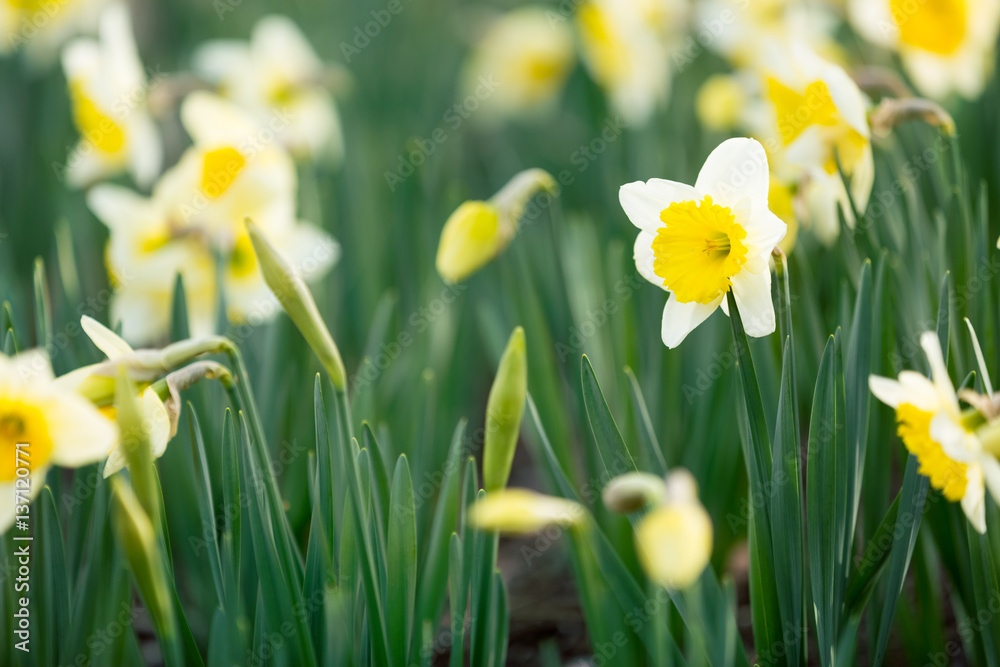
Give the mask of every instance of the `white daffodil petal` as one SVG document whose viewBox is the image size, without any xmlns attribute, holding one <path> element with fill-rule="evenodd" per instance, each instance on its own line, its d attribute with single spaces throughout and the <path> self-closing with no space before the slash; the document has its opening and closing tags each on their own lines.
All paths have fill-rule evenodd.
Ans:
<svg viewBox="0 0 1000 667">
<path fill-rule="evenodd" d="M 967 480 L 965 494 L 961 501 L 961 506 L 968 519 L 976 531 L 983 535 L 986 531 L 985 514 L 985 495 L 982 470 L 978 465 L 970 465 L 967 469 Z"/>
<path fill-rule="evenodd" d="M 907 397 L 907 393 L 901 383 L 893 379 L 875 375 L 869 376 L 869 388 L 872 394 L 883 403 L 893 408 L 898 408 L 901 404 L 908 403 Z"/>
<path fill-rule="evenodd" d="M 651 283 L 665 290 L 664 280 L 654 272 L 654 261 L 655 259 L 652 247 L 652 243 L 655 238 L 655 234 L 645 231 L 641 231 L 637 237 L 634 246 L 634 259 L 637 269 L 642 277 Z"/>
<path fill-rule="evenodd" d="M 91 404 L 83 398 L 73 394 L 65 394 L 49 400 L 45 405 L 46 423 L 52 443 L 51 462 L 64 467 L 77 467 L 104 459 L 117 441 L 119 436 L 117 425 L 106 418 Z"/>
<path fill-rule="evenodd" d="M 979 460 L 986 486 L 996 503 L 1000 504 L 1000 462 L 990 454 L 984 454 Z"/>
<path fill-rule="evenodd" d="M 89 316 L 85 315 L 81 317 L 81 327 L 95 345 L 110 359 L 130 353 L 134 350 L 128 345 L 125 341 L 112 331 Z"/>
<path fill-rule="evenodd" d="M 732 138 L 719 145 L 706 159 L 695 184 L 695 188 L 698 192 L 711 195 L 717 204 L 731 208 L 738 205 L 743 199 L 749 199 L 753 203 L 767 201 L 769 188 L 769 174 L 767 157 L 762 145 L 754 139 L 744 138 Z"/>
<path fill-rule="evenodd" d="M 774 306 L 771 297 L 771 277 L 770 270 L 755 274 L 744 271 L 732 277 L 732 288 L 746 333 L 753 337 L 762 337 L 774 332 L 776 326 Z"/>
<path fill-rule="evenodd" d="M 931 367 L 931 373 L 933 381 L 939 392 L 957 414 L 958 410 L 958 404 L 953 385 L 949 376 L 938 336 L 935 332 L 928 331 L 920 335 L 920 343 Z"/>
<path fill-rule="evenodd" d="M 698 191 L 691 186 L 662 179 L 651 179 L 646 182 L 637 181 L 621 186 L 619 196 L 621 205 L 633 225 L 642 230 L 654 233 L 663 224 L 660 217 L 661 212 L 675 202 L 690 201 L 699 199 Z"/>
<path fill-rule="evenodd" d="M 684 340 L 686 336 L 709 317 L 719 306 L 723 299 L 722 295 L 710 304 L 703 304 L 696 302 L 689 302 L 685 303 L 677 302 L 675 296 L 671 294 L 664 309 L 661 330 L 662 342 L 669 348 L 675 348 Z"/>
</svg>

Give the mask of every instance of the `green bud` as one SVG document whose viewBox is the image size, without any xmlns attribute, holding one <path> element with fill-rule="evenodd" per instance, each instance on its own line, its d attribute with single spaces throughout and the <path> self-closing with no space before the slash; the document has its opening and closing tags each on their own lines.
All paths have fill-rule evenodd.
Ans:
<svg viewBox="0 0 1000 667">
<path fill-rule="evenodd" d="M 483 458 L 484 487 L 489 492 L 504 488 L 509 477 L 523 415 L 527 389 L 526 343 L 523 328 L 517 327 L 512 333 L 500 362 L 498 370 L 488 398 L 486 417 L 486 428 Z"/>
<path fill-rule="evenodd" d="M 638 511 L 650 505 L 657 505 L 663 502 L 667 492 L 667 486 L 663 479 L 651 473 L 639 472 L 634 472 L 619 476 L 611 480 L 604 488 L 602 492 L 602 498 L 605 505 L 613 511 L 621 513 L 629 513 Z"/>
<path fill-rule="evenodd" d="M 304 337 L 329 375 L 336 389 L 343 392 L 346 388 L 346 371 L 338 348 L 321 317 L 310 290 L 284 257 L 280 254 L 251 220 L 247 219 L 246 224 L 265 282 L 278 299 L 285 311 Z"/>
</svg>

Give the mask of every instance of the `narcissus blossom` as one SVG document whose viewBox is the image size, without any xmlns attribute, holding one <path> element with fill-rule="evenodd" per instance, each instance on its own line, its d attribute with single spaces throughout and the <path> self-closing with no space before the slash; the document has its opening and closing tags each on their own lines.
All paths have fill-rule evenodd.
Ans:
<svg viewBox="0 0 1000 667">
<path fill-rule="evenodd" d="M 34 66 L 50 66 L 57 57 L 59 48 L 74 35 L 89 33 L 96 28 L 101 11 L 108 4 L 108 0 L 7 0 L 0 3 L 0 55 L 20 50 Z"/>
<path fill-rule="evenodd" d="M 477 529 L 516 534 L 526 534 L 534 532 L 551 525 L 567 527 L 577 525 L 587 520 L 586 510 L 578 503 L 567 499 L 544 495 L 527 489 L 507 488 L 488 493 L 469 507 L 469 520 Z"/>
<path fill-rule="evenodd" d="M 786 233 L 786 225 L 768 209 L 769 177 L 767 157 L 761 144 L 752 139 L 738 138 L 725 141 L 709 155 L 694 186 L 660 179 L 625 184 L 620 190 L 620 202 L 630 220 L 640 231 L 634 246 L 634 257 L 638 271 L 646 279 L 671 293 L 664 310 L 661 333 L 664 344 L 672 348 L 678 346 L 688 334 L 721 306 L 728 313 L 726 294 L 732 289 L 747 333 L 759 337 L 775 331 L 775 316 L 771 295 L 770 254 Z"/>
<path fill-rule="evenodd" d="M 298 26 L 289 18 L 278 15 L 268 15 L 258 21 L 248 42 L 236 40 L 215 40 L 202 45 L 193 56 L 193 67 L 196 72 L 218 86 L 223 94 L 249 111 L 261 126 L 279 120 L 285 124 L 275 135 L 277 141 L 297 156 L 313 158 L 324 157 L 338 162 L 343 153 L 343 140 L 340 119 L 334 99 L 327 86 L 327 67 L 319 58 Z"/>
<path fill-rule="evenodd" d="M 150 85 L 137 51 L 128 10 L 124 4 L 115 3 L 105 9 L 101 16 L 98 40 L 81 38 L 73 41 L 63 51 L 62 62 L 69 89 L 74 123 L 81 136 L 80 142 L 66 159 L 66 178 L 71 186 L 87 186 L 95 181 L 128 171 L 139 187 L 148 188 L 162 167 L 162 148 L 159 133 L 146 105 Z"/>
<path fill-rule="evenodd" d="M 857 31 L 873 42 L 898 52 L 906 71 L 923 94 L 940 100 L 953 92 L 970 99 L 978 98 L 993 67 L 1000 17 L 1000 3 L 995 0 L 851 0 L 849 6 L 851 22 Z"/>
<path fill-rule="evenodd" d="M 895 409 L 899 435 L 905 446 L 919 461 L 919 472 L 929 478 L 931 486 L 941 491 L 947 500 L 959 503 L 974 528 L 981 533 L 985 533 L 985 488 L 989 489 L 995 500 L 1000 501 L 1000 465 L 994 452 L 987 451 L 976 432 L 985 420 L 973 410 L 964 413 L 960 408 L 956 392 L 949 376 L 937 335 L 931 331 L 921 334 L 920 342 L 931 366 L 931 380 L 916 371 L 902 371 L 896 380 L 872 375 L 869 382 L 872 393 L 885 404 Z"/>
<path fill-rule="evenodd" d="M 0 471 L 0 532 L 6 531 L 14 522 L 19 507 L 25 504 L 39 492 L 44 484 L 46 473 L 51 466 L 77 467 L 102 460 L 118 441 L 118 428 L 92 404 L 70 388 L 55 380 L 48 357 L 40 350 L 30 350 L 10 358 L 0 352 L 0 451 L 4 456 Z M 18 468 L 27 469 L 27 478 L 18 475 Z"/>
</svg>

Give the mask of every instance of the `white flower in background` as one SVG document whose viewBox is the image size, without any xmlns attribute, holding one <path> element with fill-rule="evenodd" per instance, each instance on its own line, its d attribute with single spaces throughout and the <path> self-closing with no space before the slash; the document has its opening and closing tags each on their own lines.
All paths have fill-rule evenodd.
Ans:
<svg viewBox="0 0 1000 667">
<path fill-rule="evenodd" d="M 694 28 L 698 33 L 700 41 L 738 67 L 751 66 L 758 58 L 764 45 L 797 39 L 810 44 L 818 52 L 831 56 L 840 50 L 833 38 L 833 32 L 837 26 L 838 18 L 832 8 L 815 2 L 800 2 L 792 0 L 703 0 L 698 2 Z"/>
<path fill-rule="evenodd" d="M 30 470 L 30 492 L 22 485 L 25 501 L 36 496 L 44 484 L 46 473 L 51 466 L 78 467 L 104 459 L 118 440 L 118 427 L 101 415 L 97 408 L 72 390 L 55 382 L 48 357 L 41 350 L 31 350 L 10 358 L 0 353 L 0 451 L 4 457 L 0 468 L 0 532 L 5 532 L 14 522 L 19 502 L 15 500 L 18 466 L 17 444 L 27 444 L 26 456 L 20 458 Z"/>
<path fill-rule="evenodd" d="M 833 242 L 839 232 L 838 208 L 842 210 L 848 225 L 856 224 L 847 193 L 837 168 L 838 164 L 850 181 L 850 194 L 858 211 L 864 211 L 874 183 L 874 163 L 867 114 L 867 103 L 859 88 L 841 67 L 823 59 L 801 44 L 784 45 L 770 44 L 759 64 L 765 113 L 751 114 L 759 127 L 758 136 L 765 137 L 775 172 L 785 181 L 798 181 L 800 197 L 806 204 L 806 222 L 813 227 L 820 239 L 827 243 Z"/>
<path fill-rule="evenodd" d="M 127 6 L 115 2 L 101 14 L 98 39 L 81 38 L 73 41 L 63 50 L 62 61 L 73 109 L 73 119 L 82 140 L 67 158 L 66 177 L 71 186 L 83 186 L 128 170 L 139 187 L 148 188 L 161 169 L 163 153 L 159 134 L 147 108 L 149 85 L 136 47 Z"/>
<path fill-rule="evenodd" d="M 678 45 L 664 31 L 664 26 L 670 24 L 666 11 L 653 11 L 649 9 L 667 8 L 671 5 L 637 0 L 586 0 L 577 10 L 576 20 L 583 60 L 592 78 L 609 96 L 612 108 L 629 123 L 644 124 L 656 108 L 666 102 L 670 86 L 670 52 Z M 674 24 L 680 27 L 684 24 L 679 17 Z"/>
<path fill-rule="evenodd" d="M 526 6 L 505 14 L 489 24 L 463 68 L 462 95 L 474 95 L 483 77 L 494 77 L 499 84 L 496 91 L 482 100 L 482 111 L 476 118 L 488 120 L 499 120 L 538 116 L 554 109 L 575 61 L 572 31 L 565 22 L 549 20 L 549 10 L 535 6 Z"/>
<path fill-rule="evenodd" d="M 920 343 L 931 365 L 932 380 L 914 371 L 902 371 L 896 380 L 872 375 L 869 382 L 872 393 L 885 404 L 895 409 L 899 436 L 910 453 L 918 458 L 920 473 L 928 477 L 932 486 L 941 491 L 950 502 L 960 502 L 963 510 L 974 528 L 981 533 L 986 532 L 984 481 L 994 499 L 1000 502 L 1000 462 L 990 453 L 984 450 L 982 443 L 961 412 L 954 387 L 950 379 L 937 335 L 931 331 L 921 334 Z"/>
<path fill-rule="evenodd" d="M 274 134 L 278 141 L 297 156 L 316 158 L 324 155 L 338 162 L 343 155 L 343 140 L 340 119 L 333 97 L 324 85 L 326 68 L 296 24 L 289 17 L 270 15 L 258 20 L 249 42 L 236 40 L 215 40 L 202 45 L 193 56 L 193 68 L 200 75 L 219 86 L 223 94 L 251 112 L 262 126 L 280 118 L 286 127 Z"/>
<path fill-rule="evenodd" d="M 195 143 L 155 186 L 150 199 L 114 186 L 98 186 L 88 195 L 88 205 L 110 230 L 107 258 L 115 289 L 111 318 L 122 321 L 124 337 L 132 343 L 147 344 L 161 340 L 169 331 L 169 317 L 176 275 L 183 275 L 192 334 L 202 336 L 216 329 L 220 291 L 226 306 L 226 315 L 232 322 L 263 321 L 278 312 L 275 302 L 262 277 L 243 221 L 253 218 L 308 281 L 324 275 L 339 257 L 339 247 L 329 235 L 310 224 L 295 219 L 296 180 L 294 166 L 288 154 L 252 118 L 231 103 L 209 93 L 194 93 L 185 100 L 181 110 L 182 121 Z"/>
<path fill-rule="evenodd" d="M 148 385 L 140 388 L 139 406 L 154 459 L 161 457 L 174 434 L 172 421 L 164 403 L 155 390 Z M 133 349 L 119 336 L 88 316 L 82 316 L 81 327 L 91 340 L 111 361 L 133 353 Z M 109 390 L 108 397 L 113 399 L 115 379 L 101 363 L 77 369 L 56 379 L 56 383 L 79 393 L 91 382 L 106 384 Z M 106 478 L 125 467 L 127 461 L 119 441 L 110 451 L 102 474 Z M 99 407 L 101 414 L 113 424 L 117 422 L 117 411 L 112 402 Z"/>
<path fill-rule="evenodd" d="M 0 4 L 0 55 L 21 50 L 32 64 L 38 66 L 49 66 L 55 60 L 62 45 L 74 35 L 91 33 L 96 29 L 101 11 L 109 0 L 2 0 Z"/>
<path fill-rule="evenodd" d="M 747 334 L 759 337 L 775 331 L 775 316 L 771 296 L 770 253 L 786 234 L 786 225 L 768 209 L 769 182 L 768 161 L 763 147 L 756 140 L 740 138 L 725 141 L 708 156 L 694 186 L 658 179 L 622 185 L 619 201 L 632 223 L 640 229 L 634 248 L 635 265 L 643 277 L 671 293 L 663 313 L 662 340 L 666 346 L 673 348 L 721 305 L 727 314 L 726 293 L 733 291 Z"/>
<path fill-rule="evenodd" d="M 857 31 L 871 41 L 898 52 L 907 72 L 922 93 L 937 100 L 955 92 L 971 100 L 979 96 L 992 69 L 1000 19 L 1000 3 L 996 0 L 851 0 L 849 6 L 851 22 Z"/>
</svg>

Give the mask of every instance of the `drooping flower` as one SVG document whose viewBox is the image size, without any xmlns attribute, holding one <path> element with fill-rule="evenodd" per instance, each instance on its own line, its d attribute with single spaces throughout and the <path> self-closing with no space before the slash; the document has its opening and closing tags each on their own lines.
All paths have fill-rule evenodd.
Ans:
<svg viewBox="0 0 1000 667">
<path fill-rule="evenodd" d="M 872 375 L 869 382 L 872 393 L 885 404 L 895 409 L 899 435 L 908 451 L 918 458 L 920 473 L 928 477 L 932 486 L 941 491 L 947 500 L 959 503 L 974 528 L 981 533 L 985 533 L 985 488 L 989 489 L 995 500 L 1000 501 L 1000 464 L 993 453 L 986 450 L 976 432 L 983 420 L 974 409 L 964 413 L 960 408 L 957 395 L 949 376 L 937 335 L 931 331 L 921 334 L 920 342 L 931 366 L 931 379 L 914 371 L 902 371 L 896 380 Z"/>
<path fill-rule="evenodd" d="M 543 192 L 550 197 L 555 196 L 557 192 L 556 180 L 542 169 L 529 169 L 517 174 L 488 201 L 466 201 L 450 215 L 442 230 L 436 257 L 436 268 L 439 274 L 446 282 L 453 283 L 461 282 L 481 268 L 505 249 L 516 236 L 519 225 L 528 205 L 536 194 Z"/>
<path fill-rule="evenodd" d="M 971 100 L 979 96 L 992 70 L 1000 20 L 1000 4 L 994 0 L 850 0 L 849 15 L 855 29 L 872 42 L 898 52 L 906 71 L 923 94 L 940 100 L 953 92 Z"/>
<path fill-rule="evenodd" d="M 0 353 L 0 450 L 4 457 L 0 472 L 0 532 L 5 532 L 14 522 L 20 500 L 15 500 L 15 485 L 20 478 L 16 469 L 28 468 L 30 491 L 22 484 L 24 503 L 35 496 L 43 486 L 46 473 L 51 466 L 77 467 L 103 460 L 118 440 L 118 427 L 101 414 L 97 408 L 70 388 L 55 381 L 48 357 L 41 351 L 31 350 L 10 358 Z M 28 445 L 23 450 L 24 456 L 17 457 L 18 444 Z"/>
<path fill-rule="evenodd" d="M 140 383 L 139 406 L 154 459 L 162 456 L 176 431 L 176 423 L 170 416 L 164 402 L 148 382 Z M 77 369 L 56 379 L 56 383 L 92 399 L 96 398 L 95 385 L 105 387 L 106 402 L 98 398 L 100 412 L 112 423 L 116 423 L 117 415 L 113 402 L 115 381 L 114 367 L 106 364 L 96 364 Z M 81 319 L 81 327 L 98 349 L 112 361 L 131 355 L 135 351 L 122 338 L 92 318 L 84 315 Z M 126 463 L 120 442 L 116 442 L 115 446 L 109 452 L 103 475 L 107 477 L 122 469 Z"/>
<path fill-rule="evenodd" d="M 634 256 L 638 272 L 646 279 L 671 293 L 663 313 L 662 340 L 670 348 L 678 346 L 689 333 L 721 306 L 728 313 L 725 296 L 732 289 L 747 333 L 758 338 L 775 331 L 775 315 L 771 296 L 770 253 L 786 234 L 786 225 L 768 209 L 769 177 L 767 155 L 756 140 L 741 138 L 725 141 L 709 155 L 694 186 L 660 179 L 625 184 L 620 191 L 620 203 L 631 221 L 640 231 L 634 247 Z"/>
<path fill-rule="evenodd" d="M 669 474 L 665 480 L 648 473 L 631 473 L 614 478 L 605 488 L 602 494 L 605 504 L 615 512 L 637 512 L 650 507 L 637 526 L 635 538 L 640 562 L 648 577 L 659 585 L 672 589 L 685 589 L 698 579 L 708 564 L 712 554 L 713 532 L 711 518 L 698 499 L 697 483 L 687 470 L 677 469 Z"/>
<path fill-rule="evenodd" d="M 491 23 L 477 43 L 463 69 L 461 90 L 463 95 L 474 97 L 483 77 L 494 77 L 498 85 L 495 91 L 481 99 L 476 118 L 491 121 L 499 121 L 514 118 L 535 118 L 553 110 L 575 61 L 572 31 L 564 21 L 551 21 L 545 8 L 526 5 L 503 15 Z"/>
<path fill-rule="evenodd" d="M 86 186 L 98 180 L 128 171 L 140 187 L 147 188 L 162 168 L 162 150 L 159 133 L 148 111 L 147 100 L 150 84 L 138 55 L 127 7 L 119 2 L 106 8 L 101 15 L 98 40 L 81 38 L 73 41 L 63 50 L 62 61 L 73 109 L 73 121 L 82 138 L 67 159 L 66 178 L 71 186 Z"/>
<path fill-rule="evenodd" d="M 324 156 L 338 163 L 343 153 L 343 140 L 340 118 L 332 95 L 325 85 L 327 69 L 297 25 L 289 18 L 278 15 L 268 15 L 258 21 L 248 42 L 233 40 L 215 40 L 202 45 L 193 56 L 193 67 L 196 72 L 218 86 L 224 95 L 251 112 L 260 126 L 281 125 L 281 130 L 274 133 L 278 141 L 297 156 L 315 158 Z"/>
<path fill-rule="evenodd" d="M 551 525 L 564 526 L 576 526 L 587 520 L 586 510 L 578 503 L 568 499 L 544 495 L 527 489 L 515 488 L 505 488 L 488 493 L 469 507 L 469 519 L 472 525 L 479 529 L 515 534 L 526 534 L 534 532 Z"/>
</svg>

